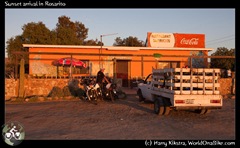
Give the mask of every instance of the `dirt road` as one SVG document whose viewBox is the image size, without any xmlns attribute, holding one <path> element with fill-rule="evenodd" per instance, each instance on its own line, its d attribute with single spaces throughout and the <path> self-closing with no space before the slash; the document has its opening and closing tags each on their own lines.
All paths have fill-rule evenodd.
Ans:
<svg viewBox="0 0 240 148">
<path fill-rule="evenodd" d="M 168 116 L 159 116 L 154 113 L 152 104 L 138 102 L 138 99 L 133 95 L 129 95 L 126 99 L 113 102 L 100 102 L 96 105 L 81 100 L 42 102 L 33 103 L 11 104 L 6 103 L 5 109 L 6 111 L 5 117 L 6 121 L 19 121 L 24 127 L 26 140 L 63 140 L 67 139 L 72 140 L 144 140 L 148 139 L 155 140 L 200 140 L 235 140 L 235 99 L 223 99 L 223 108 L 218 110 L 214 110 L 210 113 L 205 115 L 201 115 L 194 112 L 186 111 L 176 111 L 172 110 Z"/>
</svg>

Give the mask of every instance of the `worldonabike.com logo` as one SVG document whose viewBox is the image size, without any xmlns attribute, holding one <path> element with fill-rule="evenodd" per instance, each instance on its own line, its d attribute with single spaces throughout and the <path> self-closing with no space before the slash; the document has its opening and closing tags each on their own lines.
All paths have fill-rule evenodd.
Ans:
<svg viewBox="0 0 240 148">
<path fill-rule="evenodd" d="M 9 122 L 3 125 L 2 130 L 2 136 L 4 141 L 9 145 L 14 146 L 18 145 L 24 140 L 25 136 L 25 132 L 23 127 L 19 122 L 13 121 L 15 122 Z"/>
</svg>

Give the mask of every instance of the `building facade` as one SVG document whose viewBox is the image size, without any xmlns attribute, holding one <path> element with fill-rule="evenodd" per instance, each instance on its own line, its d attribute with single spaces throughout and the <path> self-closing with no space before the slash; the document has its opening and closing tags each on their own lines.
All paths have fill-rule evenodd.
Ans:
<svg viewBox="0 0 240 148">
<path fill-rule="evenodd" d="M 84 76 L 95 76 L 101 67 L 105 67 L 105 74 L 110 77 L 114 77 L 122 80 L 122 86 L 129 86 L 129 81 L 132 79 L 144 78 L 151 72 L 153 68 L 172 68 L 183 67 L 190 64 L 189 60 L 189 56 L 196 55 L 206 55 L 207 57 L 209 51 L 214 50 L 209 48 L 205 48 L 205 34 L 191 34 L 169 33 L 155 33 L 147 32 L 147 38 L 146 47 L 106 46 L 86 46 L 64 45 L 45 45 L 27 44 L 23 44 L 23 47 L 28 48 L 29 52 L 29 74 L 34 75 L 40 75 L 59 76 L 73 74 L 71 75 Z M 53 65 L 54 61 L 65 57 L 69 57 L 80 60 L 86 63 L 86 68 L 63 65 Z M 193 64 L 197 65 L 199 67 L 207 67 L 207 59 L 196 59 Z"/>
</svg>

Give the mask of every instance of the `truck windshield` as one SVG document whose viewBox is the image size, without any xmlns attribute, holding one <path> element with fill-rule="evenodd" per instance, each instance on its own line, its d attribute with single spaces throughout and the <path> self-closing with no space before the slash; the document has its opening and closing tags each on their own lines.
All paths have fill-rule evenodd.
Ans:
<svg viewBox="0 0 240 148">
<path fill-rule="evenodd" d="M 152 74 L 149 74 L 145 80 L 144 82 L 148 84 L 152 81 Z"/>
</svg>

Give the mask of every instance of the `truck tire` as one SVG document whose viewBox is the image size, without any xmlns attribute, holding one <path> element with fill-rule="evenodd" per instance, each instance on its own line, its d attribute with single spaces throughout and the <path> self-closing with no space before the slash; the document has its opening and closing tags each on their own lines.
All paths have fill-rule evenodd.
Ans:
<svg viewBox="0 0 240 148">
<path fill-rule="evenodd" d="M 194 111 L 197 113 L 202 114 L 207 114 L 211 112 L 211 109 L 199 109 Z"/>
<path fill-rule="evenodd" d="M 205 114 L 206 110 L 207 109 L 201 109 L 200 112 L 200 114 Z"/>
<path fill-rule="evenodd" d="M 170 109 L 171 104 L 170 100 L 167 98 L 163 98 L 164 112 L 163 114 L 165 115 L 169 115 L 171 108 Z"/>
<path fill-rule="evenodd" d="M 164 109 L 164 115 L 169 115 L 170 111 L 170 106 L 165 106 Z"/>
<path fill-rule="evenodd" d="M 165 110 L 165 109 L 163 105 L 160 100 L 161 99 L 155 99 L 154 104 L 154 112 L 159 115 L 163 115 L 163 114 Z"/>
<path fill-rule="evenodd" d="M 194 111 L 197 113 L 200 114 L 205 114 L 206 110 L 207 109 L 198 109 Z"/>
<path fill-rule="evenodd" d="M 206 109 L 205 113 L 203 114 L 207 114 L 211 112 L 211 110 L 210 109 Z"/>
</svg>

